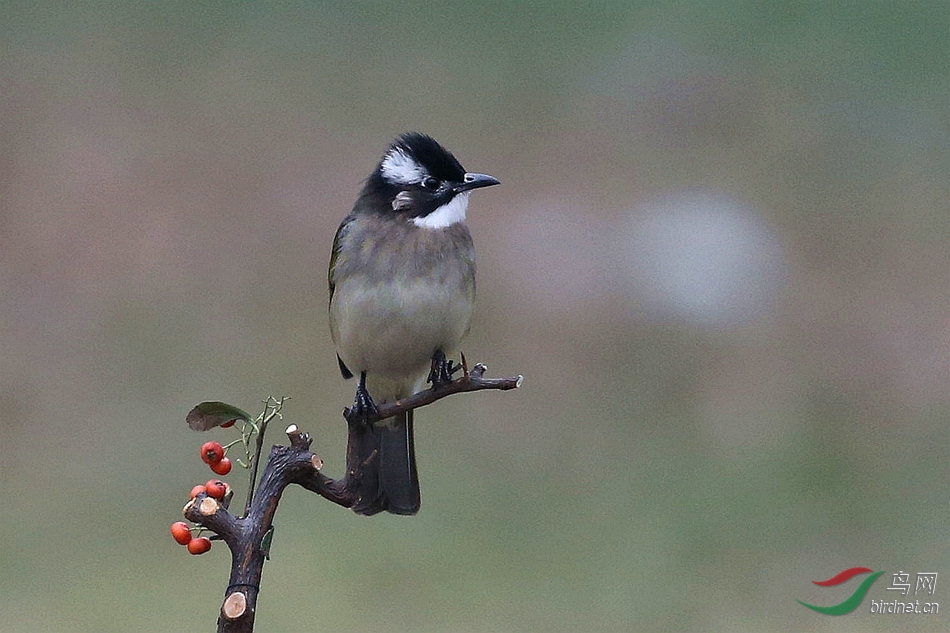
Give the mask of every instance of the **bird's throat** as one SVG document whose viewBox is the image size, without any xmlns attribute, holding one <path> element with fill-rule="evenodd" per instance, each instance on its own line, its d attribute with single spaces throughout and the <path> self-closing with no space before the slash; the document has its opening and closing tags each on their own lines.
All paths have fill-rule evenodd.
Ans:
<svg viewBox="0 0 950 633">
<path fill-rule="evenodd" d="M 463 192 L 454 196 L 450 201 L 424 216 L 412 218 L 412 220 L 415 225 L 422 228 L 435 229 L 443 229 L 457 223 L 465 220 L 468 203 L 469 192 Z"/>
</svg>

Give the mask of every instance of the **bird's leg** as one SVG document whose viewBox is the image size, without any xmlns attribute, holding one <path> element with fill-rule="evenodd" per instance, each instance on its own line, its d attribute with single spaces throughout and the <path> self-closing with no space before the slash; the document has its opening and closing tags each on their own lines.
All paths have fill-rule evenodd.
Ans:
<svg viewBox="0 0 950 633">
<path fill-rule="evenodd" d="M 432 388 L 436 389 L 453 381 L 451 376 L 461 369 L 461 365 L 454 365 L 454 361 L 446 359 L 445 355 L 442 349 L 437 349 L 432 356 L 431 367 L 427 382 L 432 384 Z"/>
<path fill-rule="evenodd" d="M 347 420 L 350 424 L 360 423 L 365 426 L 369 417 L 374 416 L 378 413 L 377 406 L 370 395 L 365 385 L 366 377 L 366 371 L 361 371 L 353 405 L 348 411 L 346 416 Z"/>
</svg>

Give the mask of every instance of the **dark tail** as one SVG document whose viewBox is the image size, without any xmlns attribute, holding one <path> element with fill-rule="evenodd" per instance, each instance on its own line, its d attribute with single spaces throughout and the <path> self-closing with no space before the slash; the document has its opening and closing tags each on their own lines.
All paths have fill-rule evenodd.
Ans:
<svg viewBox="0 0 950 633">
<path fill-rule="evenodd" d="M 366 462 L 375 450 L 378 454 L 364 467 L 359 486 L 359 497 L 353 509 L 356 513 L 369 516 L 383 511 L 401 515 L 412 515 L 418 512 L 420 505 L 420 493 L 414 453 L 412 418 L 412 410 L 395 418 L 365 428 L 357 438 L 357 454 L 360 462 Z"/>
</svg>

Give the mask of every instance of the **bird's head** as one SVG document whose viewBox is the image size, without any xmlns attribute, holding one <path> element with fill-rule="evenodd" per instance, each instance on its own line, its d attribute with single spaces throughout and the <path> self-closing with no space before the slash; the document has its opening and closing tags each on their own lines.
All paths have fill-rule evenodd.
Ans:
<svg viewBox="0 0 950 633">
<path fill-rule="evenodd" d="M 367 181 L 363 194 L 370 197 L 375 208 L 402 215 L 421 227 L 437 229 L 447 227 L 464 220 L 470 192 L 475 189 L 500 184 L 497 179 L 489 175 L 466 172 L 456 158 L 431 137 L 417 133 L 406 133 L 394 140 Z"/>
</svg>

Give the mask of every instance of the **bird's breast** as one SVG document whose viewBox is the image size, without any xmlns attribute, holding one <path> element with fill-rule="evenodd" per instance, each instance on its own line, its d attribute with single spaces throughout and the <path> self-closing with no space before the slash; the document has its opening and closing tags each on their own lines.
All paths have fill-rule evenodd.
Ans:
<svg viewBox="0 0 950 633">
<path fill-rule="evenodd" d="M 330 307 L 331 330 L 338 352 L 346 365 L 354 372 L 366 371 L 369 377 L 385 378 L 411 386 L 427 371 L 434 350 L 454 351 L 469 329 L 474 305 L 474 255 L 468 230 L 433 232 L 415 227 L 405 231 L 353 231 L 348 237 L 356 240 L 351 246 L 343 245 L 349 253 L 337 266 L 334 277 L 335 287 Z"/>
</svg>

